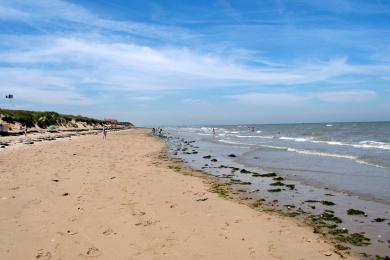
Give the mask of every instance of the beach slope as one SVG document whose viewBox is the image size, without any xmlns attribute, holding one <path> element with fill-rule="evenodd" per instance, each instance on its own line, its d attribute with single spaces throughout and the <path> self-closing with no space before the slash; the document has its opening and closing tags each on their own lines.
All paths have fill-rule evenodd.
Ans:
<svg viewBox="0 0 390 260">
<path fill-rule="evenodd" d="M 95 135 L 0 151 L 0 259 L 85 259 L 89 258 L 104 259 L 339 259 L 332 249 L 307 227 L 298 225 L 294 220 L 273 214 L 256 211 L 244 205 L 224 199 L 209 191 L 209 184 L 203 179 L 182 174 L 168 167 L 164 158 L 159 157 L 165 146 L 163 142 L 148 135 L 149 130 L 133 129 L 109 135 L 106 141 Z"/>
</svg>

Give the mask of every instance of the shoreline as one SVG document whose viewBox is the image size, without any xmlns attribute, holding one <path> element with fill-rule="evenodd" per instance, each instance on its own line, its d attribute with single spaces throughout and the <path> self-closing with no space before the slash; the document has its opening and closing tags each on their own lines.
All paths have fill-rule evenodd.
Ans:
<svg viewBox="0 0 390 260">
<path fill-rule="evenodd" d="M 378 203 L 374 201 L 365 201 L 357 197 L 333 191 L 329 188 L 316 188 L 297 181 L 285 174 L 278 172 L 273 172 L 273 176 L 263 176 L 270 172 L 253 165 L 248 166 L 240 162 L 242 153 L 246 152 L 247 148 L 233 147 L 214 146 L 189 134 L 178 135 L 167 131 L 166 140 L 170 147 L 169 152 L 174 156 L 180 158 L 193 168 L 204 171 L 208 175 L 214 176 L 228 186 L 234 188 L 235 192 L 239 192 L 244 199 L 257 206 L 269 205 L 273 211 L 299 219 L 312 227 L 315 233 L 319 233 L 334 243 L 340 254 L 347 255 L 350 250 L 364 259 L 376 258 L 381 259 L 388 255 L 388 222 L 389 218 L 386 204 Z"/>
<path fill-rule="evenodd" d="M 0 153 L 0 161 L 2 165 L 1 200 L 2 205 L 0 227 L 3 231 L 0 236 L 1 245 L 0 256 L 5 259 L 49 258 L 81 259 L 92 257 L 103 259 L 117 259 L 125 257 L 136 259 L 209 259 L 257 259 L 340 259 L 331 246 L 307 227 L 292 219 L 261 211 L 256 211 L 241 203 L 220 198 L 220 187 L 210 184 L 210 179 L 199 172 L 191 169 L 178 160 L 167 156 L 165 143 L 152 137 L 143 129 L 131 129 L 110 134 L 107 141 L 98 140 L 92 135 L 60 143 L 50 142 L 37 146 L 28 146 L 24 150 L 8 149 Z M 193 178 L 198 175 L 203 178 Z"/>
</svg>

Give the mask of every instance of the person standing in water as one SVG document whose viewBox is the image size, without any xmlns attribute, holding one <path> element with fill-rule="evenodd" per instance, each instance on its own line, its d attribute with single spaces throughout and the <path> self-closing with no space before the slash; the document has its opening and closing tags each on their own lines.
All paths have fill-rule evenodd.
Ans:
<svg viewBox="0 0 390 260">
<path fill-rule="evenodd" d="M 212 133 L 214 137 L 216 133 L 215 128 L 212 128 Z"/>
</svg>

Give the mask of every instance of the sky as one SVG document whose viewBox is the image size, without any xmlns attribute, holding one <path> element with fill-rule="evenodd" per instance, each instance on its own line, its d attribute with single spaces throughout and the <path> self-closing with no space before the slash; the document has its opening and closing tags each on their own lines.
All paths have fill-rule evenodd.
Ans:
<svg viewBox="0 0 390 260">
<path fill-rule="evenodd" d="M 128 0 L 0 0 L 0 107 L 16 109 L 54 111 L 71 114 L 79 114 L 103 119 L 108 117 L 131 122 L 139 126 L 188 125 L 360 121 L 390 121 L 390 0 L 329 0 L 323 1 L 301 0 L 207 0 L 185 1 L 164 0 L 158 1 Z M 14 94 L 14 100 L 4 99 L 7 94 Z"/>
</svg>

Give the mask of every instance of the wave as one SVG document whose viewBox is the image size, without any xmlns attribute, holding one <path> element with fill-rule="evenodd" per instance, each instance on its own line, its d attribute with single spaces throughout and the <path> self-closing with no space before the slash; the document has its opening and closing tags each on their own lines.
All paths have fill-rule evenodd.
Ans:
<svg viewBox="0 0 390 260">
<path fill-rule="evenodd" d="M 338 154 L 321 152 L 305 150 L 302 149 L 288 148 L 287 151 L 290 151 L 303 154 L 314 155 L 327 157 L 331 157 L 348 159 L 355 160 L 355 161 L 359 159 L 358 158 L 354 156 L 348 155 Z"/>
<path fill-rule="evenodd" d="M 232 141 L 223 139 L 219 140 L 218 141 L 220 142 L 229 144 L 240 145 L 256 146 L 256 144 L 251 144 L 239 142 Z"/>
<path fill-rule="evenodd" d="M 343 158 L 347 159 L 358 160 L 358 158 L 354 156 L 339 154 L 328 153 L 315 151 L 306 150 L 302 149 L 298 149 L 294 148 L 281 146 L 263 145 L 258 145 L 258 146 L 275 149 L 288 151 L 290 152 L 294 152 L 302 154 L 313 155 L 330 157 Z"/>
<path fill-rule="evenodd" d="M 348 143 L 337 141 L 329 141 L 313 140 L 312 138 L 308 138 L 296 137 L 297 138 L 289 137 L 281 137 L 278 139 L 283 140 L 289 140 L 299 142 L 324 143 L 323 144 L 342 146 L 348 146 L 357 148 L 361 148 L 376 149 L 390 150 L 390 145 L 389 143 L 374 141 L 368 140 L 362 141 L 358 143 Z"/>
<path fill-rule="evenodd" d="M 390 150 L 390 144 L 388 143 L 375 141 L 365 140 L 367 141 L 362 141 L 357 145 L 353 145 L 354 147 L 363 148 L 374 148 L 379 149 Z"/>
<path fill-rule="evenodd" d="M 238 135 L 235 137 L 244 138 L 259 138 L 268 139 L 272 139 L 276 137 L 272 136 L 246 136 Z"/>
<path fill-rule="evenodd" d="M 306 150 L 302 149 L 297 149 L 289 147 L 280 146 L 266 145 L 258 145 L 245 143 L 226 140 L 219 140 L 219 142 L 230 144 L 241 145 L 245 145 L 262 147 L 274 149 L 287 151 L 289 152 L 293 152 L 301 154 L 316 156 L 337 158 L 346 159 L 352 160 L 358 163 L 363 164 L 374 167 L 385 169 L 388 168 L 383 166 L 365 161 L 355 156 L 342 154 L 330 153 L 315 151 Z"/>
<path fill-rule="evenodd" d="M 370 166 L 376 167 L 379 168 L 386 169 L 389 167 L 386 167 L 379 165 L 371 163 L 361 160 L 357 160 L 355 161 L 361 164 L 364 164 Z"/>
<path fill-rule="evenodd" d="M 292 152 L 309 155 L 318 156 L 328 157 L 341 158 L 346 159 L 353 160 L 358 163 L 363 164 L 370 166 L 385 169 L 388 168 L 377 164 L 371 163 L 358 158 L 358 157 L 350 155 L 331 153 L 329 153 L 314 151 L 299 149 L 297 149 L 289 147 L 285 147 L 266 145 L 258 145 L 262 147 L 270 148 Z"/>
<path fill-rule="evenodd" d="M 288 137 L 283 137 L 283 136 L 278 139 L 283 140 L 290 140 L 298 142 L 303 142 L 310 141 L 313 139 L 311 138 L 304 138 L 300 137 L 296 138 Z"/>
</svg>

